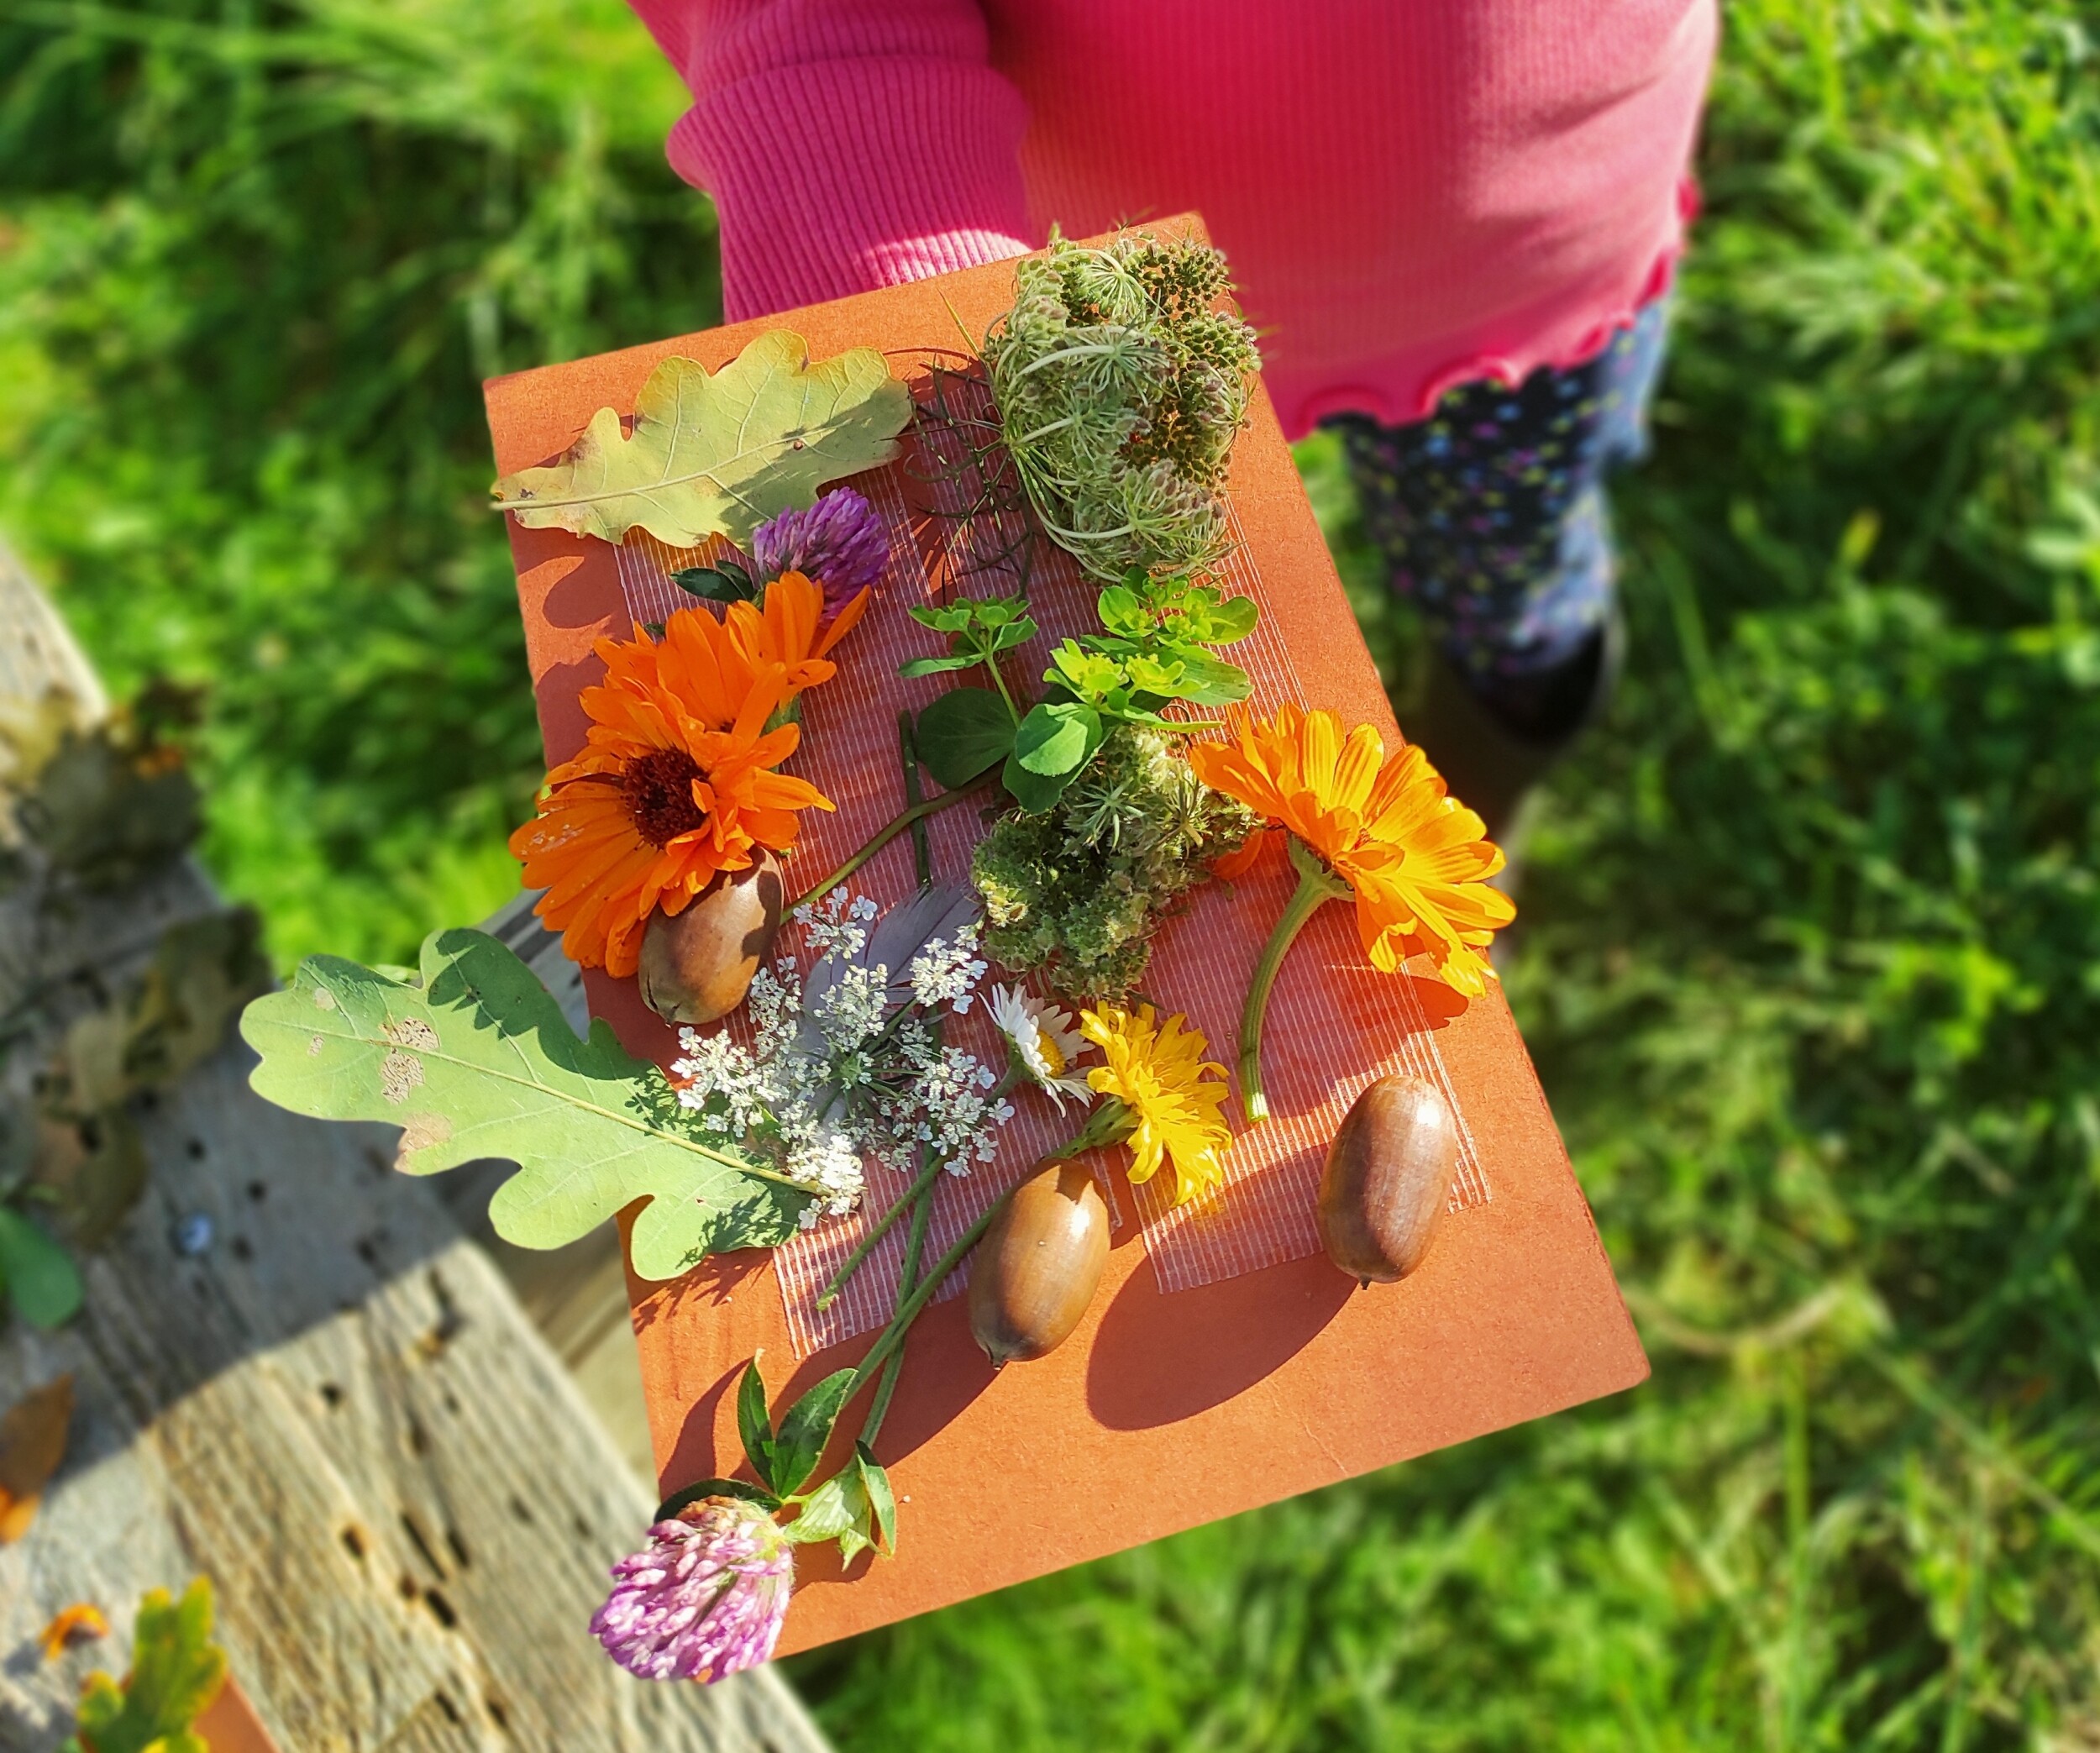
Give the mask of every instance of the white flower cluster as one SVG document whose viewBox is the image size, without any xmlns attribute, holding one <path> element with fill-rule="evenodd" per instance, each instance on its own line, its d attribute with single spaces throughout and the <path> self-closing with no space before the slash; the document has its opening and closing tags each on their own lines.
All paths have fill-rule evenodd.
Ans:
<svg viewBox="0 0 2100 1753">
<path fill-rule="evenodd" d="M 689 1027 L 680 1031 L 683 1056 L 672 1063 L 681 1105 L 743 1143 L 769 1151 L 790 1176 L 817 1194 L 803 1222 L 851 1210 L 863 1189 L 862 1158 L 873 1154 L 902 1169 L 922 1145 L 958 1174 L 995 1156 L 997 1131 L 1015 1110 L 997 1092 L 998 1078 L 971 1054 L 942 1042 L 941 1012 L 967 1013 L 984 971 L 974 905 L 962 890 L 926 890 L 882 916 L 872 900 L 836 895 L 820 909 L 801 908 L 795 916 L 816 958 L 806 979 L 791 956 L 757 974 L 748 998 L 753 1042 L 748 1048 L 723 1031 L 705 1038 Z"/>
</svg>

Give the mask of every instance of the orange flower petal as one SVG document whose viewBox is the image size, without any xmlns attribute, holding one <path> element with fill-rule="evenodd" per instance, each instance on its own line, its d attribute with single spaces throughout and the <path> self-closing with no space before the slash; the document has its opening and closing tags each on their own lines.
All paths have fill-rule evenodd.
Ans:
<svg viewBox="0 0 2100 1753">
<path fill-rule="evenodd" d="M 1376 729 L 1359 725 L 1344 735 L 1336 715 L 1284 704 L 1266 722 L 1243 713 L 1234 722 L 1232 739 L 1190 747 L 1188 757 L 1202 782 L 1246 804 L 1315 851 L 1355 891 L 1360 939 L 1375 968 L 1394 972 L 1412 954 L 1426 954 L 1454 988 L 1477 995 L 1494 972 L 1478 953 L 1515 915 L 1514 904 L 1485 882 L 1504 866 L 1503 853 L 1487 839 L 1480 816 L 1448 796 L 1445 782 L 1417 746 L 1404 744 L 1389 761 Z M 1243 850 L 1221 865 L 1237 875 L 1260 854 Z"/>
</svg>

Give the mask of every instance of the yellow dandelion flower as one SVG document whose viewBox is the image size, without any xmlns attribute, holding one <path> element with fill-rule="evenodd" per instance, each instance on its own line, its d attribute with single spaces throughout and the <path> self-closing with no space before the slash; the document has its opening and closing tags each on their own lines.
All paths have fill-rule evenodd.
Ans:
<svg viewBox="0 0 2100 1753">
<path fill-rule="evenodd" d="M 1080 1032 L 1101 1050 L 1104 1063 L 1088 1072 L 1088 1084 L 1104 1100 L 1098 1118 L 1114 1116 L 1115 1135 L 1130 1145 L 1133 1157 L 1127 1173 L 1131 1183 L 1147 1182 L 1166 1160 L 1173 1167 L 1178 1205 L 1221 1185 L 1231 1132 L 1220 1111 L 1228 1091 L 1223 1067 L 1205 1060 L 1208 1041 L 1179 1014 L 1159 1024 L 1150 1005 L 1131 1011 L 1105 1005 L 1080 1013 Z"/>
</svg>

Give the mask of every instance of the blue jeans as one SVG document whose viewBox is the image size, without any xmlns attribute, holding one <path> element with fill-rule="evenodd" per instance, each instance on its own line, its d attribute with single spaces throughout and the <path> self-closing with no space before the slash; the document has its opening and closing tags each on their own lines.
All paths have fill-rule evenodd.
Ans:
<svg viewBox="0 0 2100 1753">
<path fill-rule="evenodd" d="M 1336 417 L 1368 532 L 1387 559 L 1391 589 L 1418 606 L 1430 630 L 1461 674 L 1523 675 L 1551 669 L 1580 652 L 1610 615 L 1617 569 L 1603 485 L 1608 470 L 1647 451 L 1647 409 L 1663 358 L 1667 306 L 1656 301 L 1593 358 L 1562 370 L 1541 367 L 1514 388 L 1482 381 L 1449 391 L 1427 419 L 1390 428 L 1357 414 Z"/>
</svg>

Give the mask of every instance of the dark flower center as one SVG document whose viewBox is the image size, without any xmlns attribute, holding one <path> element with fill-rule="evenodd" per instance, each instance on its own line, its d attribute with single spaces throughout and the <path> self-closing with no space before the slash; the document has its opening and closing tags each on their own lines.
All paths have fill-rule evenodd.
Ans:
<svg viewBox="0 0 2100 1753">
<path fill-rule="evenodd" d="M 701 827 L 706 816 L 693 800 L 691 785 L 701 772 L 695 760 L 682 749 L 656 749 L 628 763 L 622 778 L 622 796 L 638 832 L 648 842 L 661 849 L 677 836 Z"/>
</svg>

